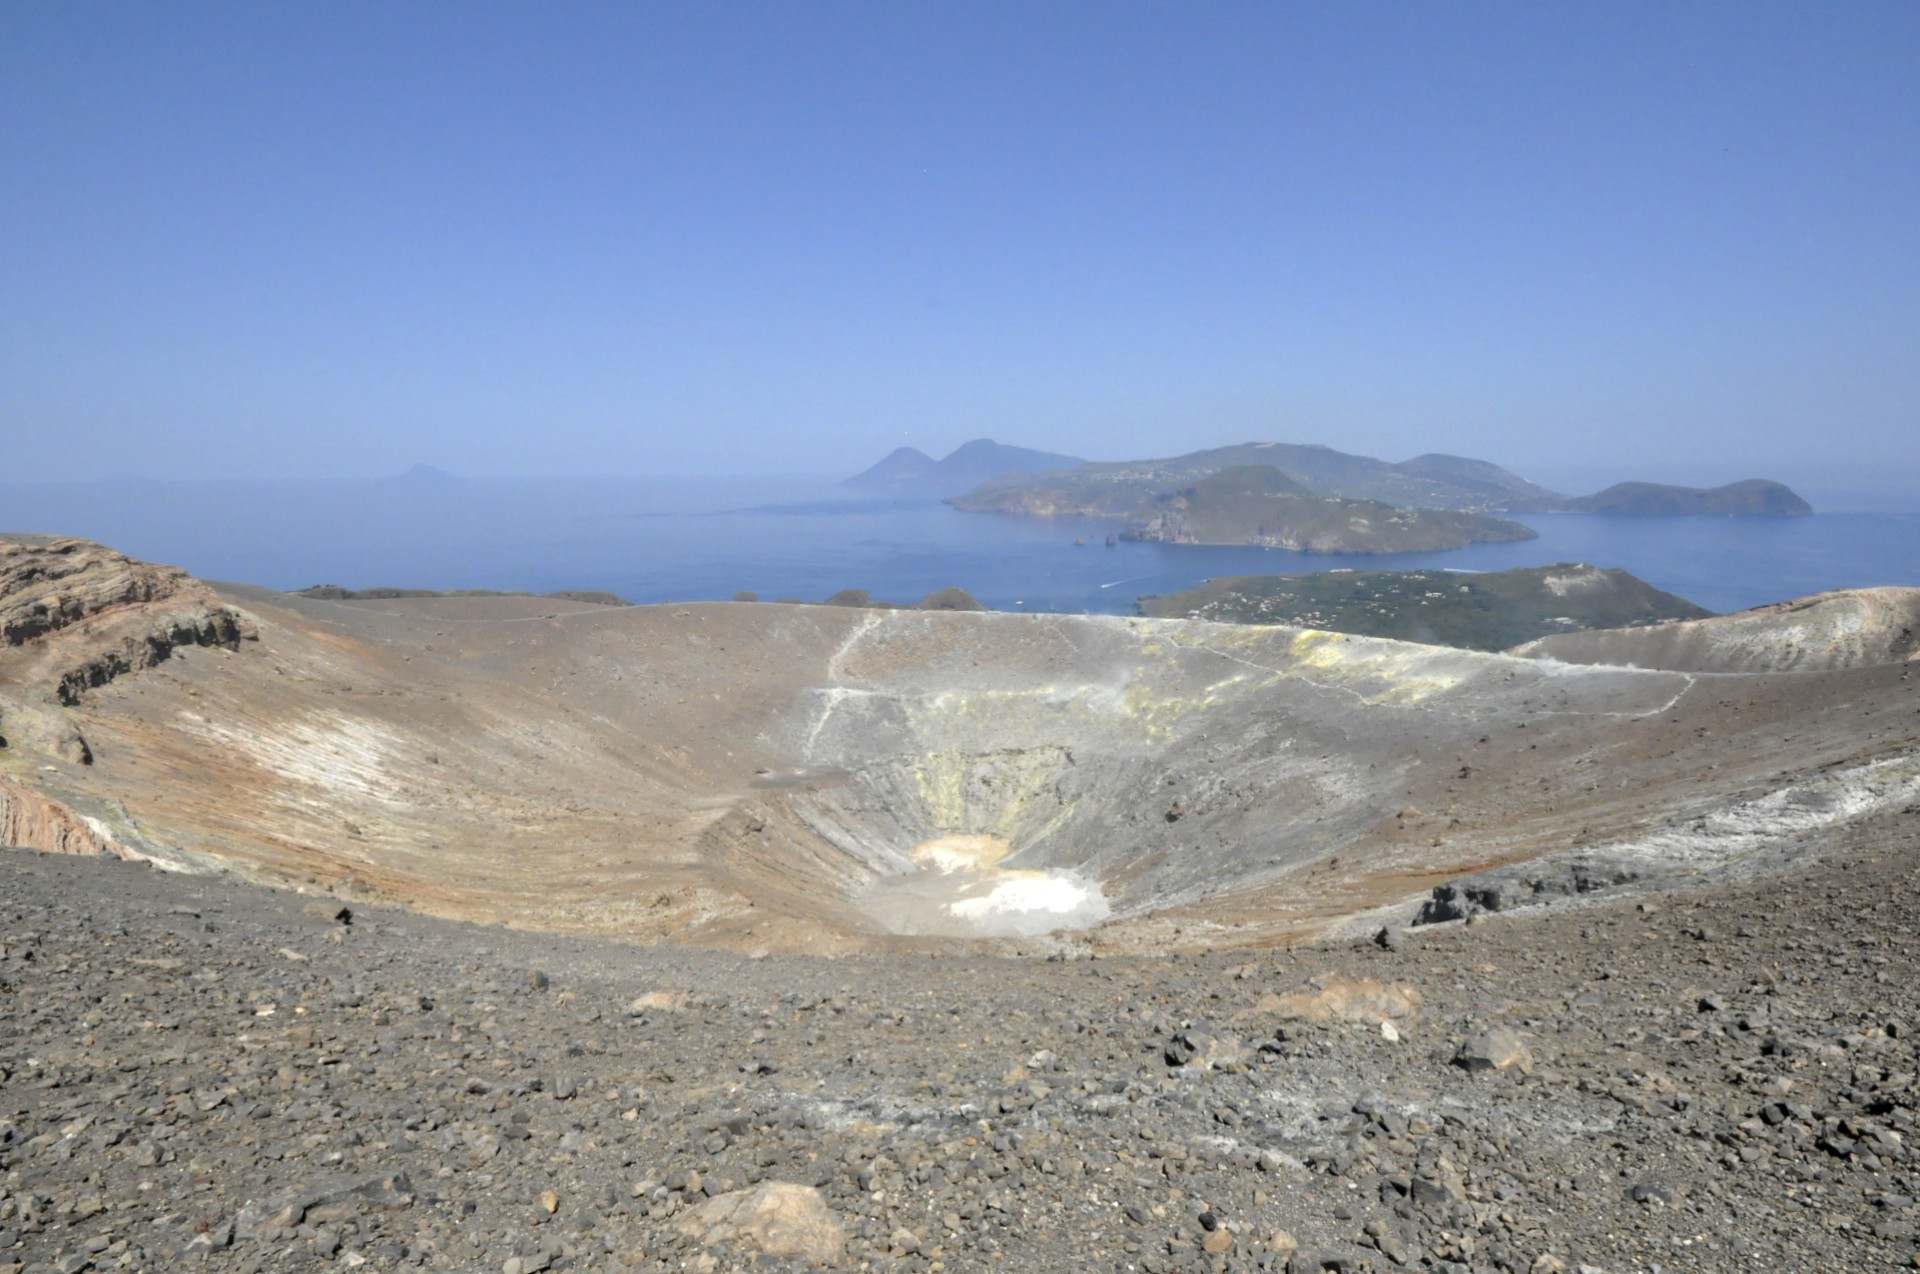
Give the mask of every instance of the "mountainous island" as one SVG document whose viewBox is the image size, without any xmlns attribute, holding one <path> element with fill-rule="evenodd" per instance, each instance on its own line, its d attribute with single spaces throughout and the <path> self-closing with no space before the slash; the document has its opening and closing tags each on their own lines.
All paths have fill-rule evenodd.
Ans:
<svg viewBox="0 0 1920 1274">
<path fill-rule="evenodd" d="M 939 460 L 911 446 L 900 447 L 868 469 L 843 481 L 845 487 L 895 498 L 940 498 L 964 493 L 984 483 L 1017 475 L 1040 475 L 1085 464 L 1077 457 L 1003 444 L 984 438 L 967 442 Z"/>
<path fill-rule="evenodd" d="M 1810 515 L 1813 511 L 1809 503 L 1782 483 L 1760 479 L 1751 479 L 1708 489 L 1640 482 L 1619 483 L 1593 495 L 1567 500 L 1566 507 L 1572 511 L 1632 516 L 1728 516 L 1797 517 Z"/>
<path fill-rule="evenodd" d="M 1627 628 L 1708 617 L 1710 612 L 1621 570 L 1567 563 L 1481 574 L 1438 570 L 1345 572 L 1224 577 L 1178 593 L 1140 599 L 1136 608 L 1146 616 L 1250 624 L 1279 624 L 1488 651 L 1503 650 L 1537 638 L 1584 630 Z"/>
<path fill-rule="evenodd" d="M 948 501 L 961 510 L 1051 516 L 1143 519 L 1153 516 L 1157 498 L 1233 467 L 1259 466 L 1275 468 L 1309 494 L 1375 501 L 1403 507 L 1470 511 L 1525 511 L 1557 507 L 1562 497 L 1488 462 L 1433 454 L 1397 464 L 1346 453 L 1325 446 L 1254 442 L 1161 459 L 1086 463 L 1047 474 L 1006 477 L 987 482 Z"/>
<path fill-rule="evenodd" d="M 1590 496 L 1572 497 L 1547 489 L 1488 461 L 1434 452 L 1396 463 L 1344 452 L 1322 445 L 1252 442 L 1165 458 L 1072 464 L 1002 474 L 947 498 L 960 510 L 1049 517 L 1081 517 L 1146 523 L 1160 515 L 1162 500 L 1226 470 L 1249 466 L 1274 468 L 1308 495 L 1370 501 L 1399 508 L 1477 513 L 1587 512 L 1621 516 L 1704 515 L 1800 517 L 1813 511 L 1804 499 L 1781 483 L 1755 478 L 1711 489 L 1638 482 L 1622 483 Z"/>
<path fill-rule="evenodd" d="M 1316 495 L 1271 465 L 1246 465 L 1223 470 L 1182 489 L 1156 498 L 1149 518 L 1124 534 L 1128 539 L 1194 545 L 1248 545 L 1313 553 L 1387 553 L 1444 550 L 1482 542 L 1509 542 L 1535 538 L 1536 533 L 1523 524 L 1458 510 L 1397 507 L 1373 500 Z"/>
</svg>

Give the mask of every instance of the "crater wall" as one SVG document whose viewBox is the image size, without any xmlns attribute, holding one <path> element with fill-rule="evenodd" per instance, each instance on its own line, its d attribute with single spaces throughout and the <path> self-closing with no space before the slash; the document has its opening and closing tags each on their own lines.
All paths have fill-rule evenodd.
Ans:
<svg viewBox="0 0 1920 1274">
<path fill-rule="evenodd" d="M 1626 845 L 1662 859 L 1640 875 L 1689 879 L 1735 862 L 1782 864 L 1905 794 L 1920 712 L 1907 664 L 1840 659 L 1790 672 L 1636 668 L 1488 654 L 1303 630 L 1167 620 L 733 604 L 609 608 L 544 598 L 307 599 L 188 581 L 153 599 L 119 601 L 0 649 L 0 775 L 16 792 L 88 813 L 87 833 L 165 863 L 528 927 L 752 948 L 832 951 L 971 931 L 1135 949 L 1282 941 L 1416 906 L 1436 883 Z M 188 644 L 63 701 L 56 689 L 77 658 L 165 620 L 189 589 L 206 612 L 240 615 L 259 640 Z M 1754 835 L 1694 845 L 1730 811 L 1764 809 L 1822 775 L 1868 774 L 1833 821 L 1761 820 Z M 9 818 L 82 849 L 87 838 L 42 818 Z"/>
</svg>

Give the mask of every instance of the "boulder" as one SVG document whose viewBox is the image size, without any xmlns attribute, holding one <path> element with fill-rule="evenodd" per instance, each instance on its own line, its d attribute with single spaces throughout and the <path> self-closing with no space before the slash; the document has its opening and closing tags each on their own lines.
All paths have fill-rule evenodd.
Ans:
<svg viewBox="0 0 1920 1274">
<path fill-rule="evenodd" d="M 680 1232 L 705 1246 L 734 1248 L 783 1260 L 797 1260 L 826 1267 L 840 1262 L 845 1253 L 845 1232 L 840 1222 L 817 1189 L 793 1183 L 774 1181 L 716 1196 L 699 1205 L 677 1224 Z"/>
<path fill-rule="evenodd" d="M 1236 1073 L 1246 1071 L 1252 1051 L 1239 1040 L 1196 1029 L 1191 1029 L 1175 1034 L 1165 1050 L 1164 1057 L 1169 1066 Z"/>
<path fill-rule="evenodd" d="M 1267 994 L 1255 1006 L 1255 1013 L 1318 1023 L 1349 1022 L 1376 1025 L 1387 1020 L 1403 1026 L 1419 1018 L 1423 1001 L 1419 991 L 1406 983 L 1389 983 L 1376 979 L 1329 975 L 1313 979 L 1307 986 L 1286 994 Z"/>
<path fill-rule="evenodd" d="M 1472 1072 L 1501 1071 L 1516 1068 L 1525 1073 L 1532 1073 L 1532 1055 L 1517 1032 L 1505 1027 L 1494 1027 L 1474 1032 L 1457 1048 L 1453 1061 L 1455 1065 Z"/>
<path fill-rule="evenodd" d="M 688 1005 L 690 997 L 685 992 L 661 990 L 655 990 L 634 998 L 628 1005 L 629 1016 L 640 1016 L 653 1012 L 682 1012 Z"/>
</svg>

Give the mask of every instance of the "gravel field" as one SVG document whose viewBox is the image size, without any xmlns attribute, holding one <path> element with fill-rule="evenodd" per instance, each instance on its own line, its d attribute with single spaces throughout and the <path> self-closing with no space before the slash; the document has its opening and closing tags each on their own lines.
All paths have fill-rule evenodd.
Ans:
<svg viewBox="0 0 1920 1274">
<path fill-rule="evenodd" d="M 1575 905 L 1390 932 L 1385 939 L 1248 956 L 1042 960 L 885 956 L 752 958 L 483 928 L 92 857 L 0 854 L 0 1270 L 417 1268 L 479 1271 L 842 1268 L 918 1270 L 1863 1270 L 1916 1264 L 1916 888 L 1910 857 L 1920 811 L 1861 823 L 1818 862 L 1785 875 L 1693 895 Z"/>
</svg>

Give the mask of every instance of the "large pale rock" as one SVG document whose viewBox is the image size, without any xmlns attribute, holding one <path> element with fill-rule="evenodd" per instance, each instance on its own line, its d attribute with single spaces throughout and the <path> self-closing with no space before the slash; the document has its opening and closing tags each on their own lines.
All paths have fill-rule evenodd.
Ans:
<svg viewBox="0 0 1920 1274">
<path fill-rule="evenodd" d="M 1459 1047 L 1453 1060 L 1455 1065 L 1470 1071 L 1493 1071 L 1517 1068 L 1525 1074 L 1532 1071 L 1532 1055 L 1518 1033 L 1507 1027 L 1494 1027 L 1471 1034 Z"/>
<path fill-rule="evenodd" d="M 779 1259 L 796 1259 L 823 1266 L 837 1264 L 845 1254 L 845 1234 L 841 1223 L 815 1188 L 787 1182 L 767 1182 L 755 1187 L 719 1195 L 698 1206 L 677 1224 L 681 1232 L 707 1246 L 729 1247 L 761 1253 Z"/>
<path fill-rule="evenodd" d="M 655 990 L 636 997 L 629 1003 L 628 1011 L 631 1016 L 642 1016 L 649 1013 L 679 1012 L 688 1008 L 690 997 L 683 991 Z"/>
<path fill-rule="evenodd" d="M 1389 1021 L 1403 1026 L 1418 1018 L 1423 1003 L 1420 991 L 1404 983 L 1384 983 L 1377 979 L 1331 975 L 1314 979 L 1304 988 L 1285 994 L 1266 994 L 1253 1008 L 1257 1015 L 1322 1023 L 1338 1021 L 1375 1025 Z"/>
<path fill-rule="evenodd" d="M 1194 1029 L 1176 1033 L 1163 1053 L 1168 1066 L 1235 1073 L 1246 1071 L 1253 1051 L 1242 1042 L 1231 1037 Z"/>
</svg>

